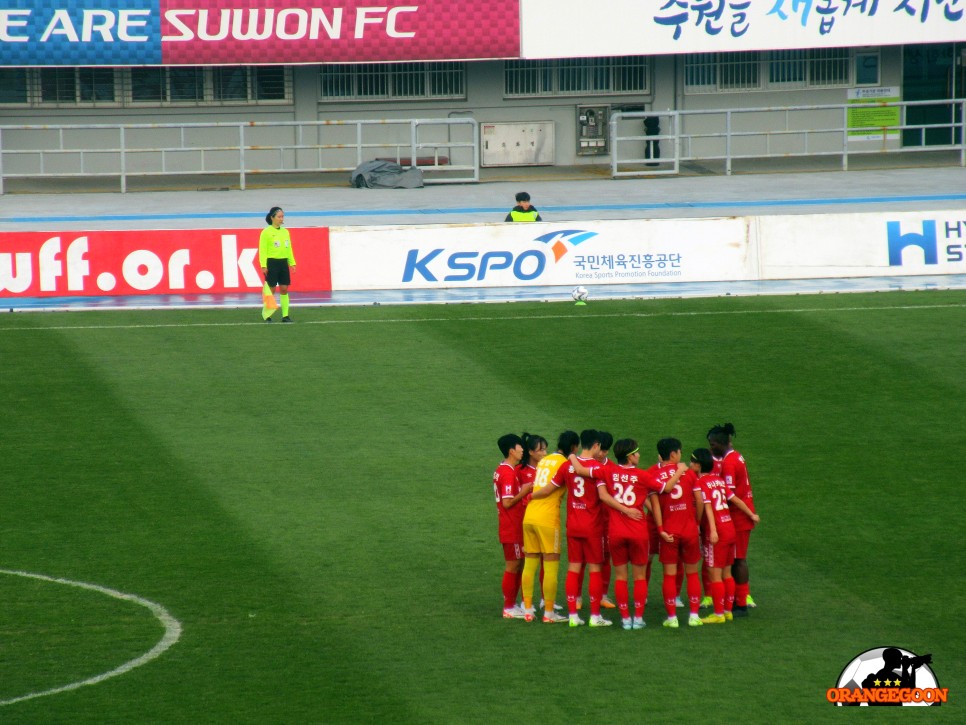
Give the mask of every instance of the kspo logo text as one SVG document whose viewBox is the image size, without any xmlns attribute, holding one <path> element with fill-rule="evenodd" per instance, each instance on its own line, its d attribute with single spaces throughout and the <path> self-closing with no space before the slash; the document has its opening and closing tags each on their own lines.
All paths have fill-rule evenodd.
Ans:
<svg viewBox="0 0 966 725">
<path fill-rule="evenodd" d="M 474 251 L 453 252 L 448 257 L 441 257 L 445 250 L 441 248 L 426 252 L 416 249 L 409 250 L 401 282 L 411 282 L 418 276 L 426 281 L 435 282 L 440 281 L 440 274 L 443 282 L 483 281 L 489 273 L 502 271 L 518 280 L 529 281 L 539 277 L 546 268 L 546 257 L 544 251 L 532 249 L 516 254 L 509 251 L 495 250 L 482 252 Z"/>
</svg>

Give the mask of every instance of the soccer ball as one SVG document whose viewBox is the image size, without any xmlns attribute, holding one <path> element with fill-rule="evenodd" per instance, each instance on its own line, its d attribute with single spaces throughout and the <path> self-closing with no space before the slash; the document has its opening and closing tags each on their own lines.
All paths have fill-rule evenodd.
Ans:
<svg viewBox="0 0 966 725">
<path fill-rule="evenodd" d="M 572 294 L 573 300 L 579 302 L 587 300 L 588 296 L 588 290 L 582 286 L 578 286 L 573 289 Z"/>
</svg>

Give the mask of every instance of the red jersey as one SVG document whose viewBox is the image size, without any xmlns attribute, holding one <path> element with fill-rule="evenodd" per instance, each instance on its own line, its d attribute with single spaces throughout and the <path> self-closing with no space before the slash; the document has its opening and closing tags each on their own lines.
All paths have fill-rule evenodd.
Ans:
<svg viewBox="0 0 966 725">
<path fill-rule="evenodd" d="M 508 463 L 504 462 L 498 466 L 493 475 L 494 492 L 499 519 L 499 539 L 501 543 L 523 543 L 523 529 L 522 524 L 525 508 L 521 501 L 509 508 L 504 507 L 502 502 L 503 498 L 513 498 L 519 493 L 520 487 L 516 469 Z"/>
<path fill-rule="evenodd" d="M 601 503 L 599 507 L 600 526 L 605 538 L 608 534 L 609 528 L 610 513 L 615 511 L 605 504 Z M 617 464 L 606 458 L 604 461 L 600 462 L 598 467 L 595 471 L 594 478 L 600 481 L 604 480 L 603 475 L 612 468 L 616 468 Z"/>
<path fill-rule="evenodd" d="M 713 467 L 711 473 L 717 475 L 721 475 L 723 459 L 718 457 L 712 456 L 713 463 Z"/>
<path fill-rule="evenodd" d="M 521 465 L 516 469 L 518 481 L 521 488 L 526 485 L 534 482 L 536 474 L 536 467 L 528 464 L 526 465 Z M 521 502 L 525 507 L 530 501 L 532 495 L 528 493 Z"/>
<path fill-rule="evenodd" d="M 666 484 L 675 473 L 677 469 L 676 464 L 665 464 L 657 463 L 646 469 L 647 473 L 662 484 Z M 657 531 L 656 524 L 653 518 L 653 513 L 648 508 L 647 516 L 652 527 L 652 533 Z M 666 521 L 664 527 L 666 531 Z"/>
<path fill-rule="evenodd" d="M 597 481 L 577 475 L 569 461 L 560 466 L 552 480 L 553 484 L 558 487 L 566 486 L 568 490 L 566 528 L 567 536 L 578 538 L 591 538 L 603 535 L 599 514 L 600 501 L 597 491 Z M 581 464 L 589 469 L 599 468 L 600 464 L 595 459 L 578 457 Z"/>
<path fill-rule="evenodd" d="M 660 492 L 664 487 L 664 482 L 658 480 L 647 471 L 628 465 L 612 464 L 608 466 L 599 466 L 594 472 L 594 477 L 600 479 L 606 484 L 608 493 L 623 505 L 643 511 L 650 492 Z M 613 538 L 649 539 L 647 518 L 638 521 L 631 519 L 616 509 L 606 506 L 609 513 L 609 526 L 608 535 Z"/>
<path fill-rule="evenodd" d="M 733 488 L 729 486 L 723 478 L 713 473 L 708 473 L 701 476 L 697 481 L 701 489 L 704 503 L 711 504 L 716 526 L 719 542 L 735 540 L 735 531 L 728 504 L 728 499 L 734 495 Z M 702 530 L 707 531 L 707 519 L 702 517 Z"/>
<path fill-rule="evenodd" d="M 743 501 L 751 511 L 755 512 L 752 489 L 749 482 L 746 463 L 740 453 L 733 449 L 723 457 L 721 474 L 725 481 L 734 488 L 735 495 Z M 732 517 L 737 531 L 747 531 L 755 528 L 755 522 L 742 511 L 734 507 L 732 511 Z"/>
<path fill-rule="evenodd" d="M 698 535 L 697 513 L 695 507 L 694 490 L 700 491 L 697 474 L 689 469 L 681 476 L 676 484 L 668 491 L 661 493 L 659 497 L 661 506 L 664 530 L 671 535 L 692 538 Z M 671 476 L 676 470 L 676 464 L 658 464 L 658 468 L 668 468 Z"/>
</svg>

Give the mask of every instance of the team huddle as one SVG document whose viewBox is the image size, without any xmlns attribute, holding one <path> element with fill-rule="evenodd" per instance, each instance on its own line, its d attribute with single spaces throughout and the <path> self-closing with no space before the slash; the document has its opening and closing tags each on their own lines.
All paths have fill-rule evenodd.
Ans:
<svg viewBox="0 0 966 725">
<path fill-rule="evenodd" d="M 601 614 L 602 608 L 619 608 L 623 629 L 644 629 L 644 611 L 653 559 L 658 556 L 663 568 L 662 596 L 667 615 L 664 627 L 679 628 L 677 608 L 685 606 L 680 597 L 686 579 L 690 627 L 724 623 L 756 606 L 749 593 L 747 555 L 750 533 L 758 522 L 744 458 L 732 447 L 735 427 L 730 423 L 710 429 L 707 448 L 694 449 L 689 463 L 682 462 L 682 443 L 673 437 L 657 441 L 658 462 L 644 470 L 638 466 L 642 454 L 635 439 L 614 440 L 611 434 L 598 430 L 564 431 L 558 438 L 556 453 L 548 453 L 548 442 L 540 436 L 507 434 L 497 440 L 504 459 L 492 476 L 499 519 L 499 535 L 506 563 L 503 579 L 504 618 L 535 621 L 534 588 L 539 574 L 543 623 L 569 622 L 571 628 L 586 624 L 580 615 L 585 571 L 588 581 L 591 628 L 614 624 Z M 560 501 L 566 499 L 567 564 L 565 585 L 568 616 L 556 612 L 561 544 Z M 607 596 L 613 574 L 616 604 Z M 713 613 L 701 618 L 700 607 L 713 606 Z M 611 448 L 616 462 L 608 458 Z"/>
</svg>

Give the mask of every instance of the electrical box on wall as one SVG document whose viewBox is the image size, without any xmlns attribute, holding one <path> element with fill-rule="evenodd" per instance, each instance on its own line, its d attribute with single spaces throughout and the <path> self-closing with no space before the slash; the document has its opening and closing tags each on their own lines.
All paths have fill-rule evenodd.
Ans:
<svg viewBox="0 0 966 725">
<path fill-rule="evenodd" d="M 609 153 L 609 106 L 577 106 L 577 155 L 599 155 Z"/>
<path fill-rule="evenodd" d="M 554 123 L 551 121 L 536 122 L 481 123 L 481 163 L 482 167 L 503 166 L 553 165 L 555 160 L 554 149 Z"/>
</svg>

